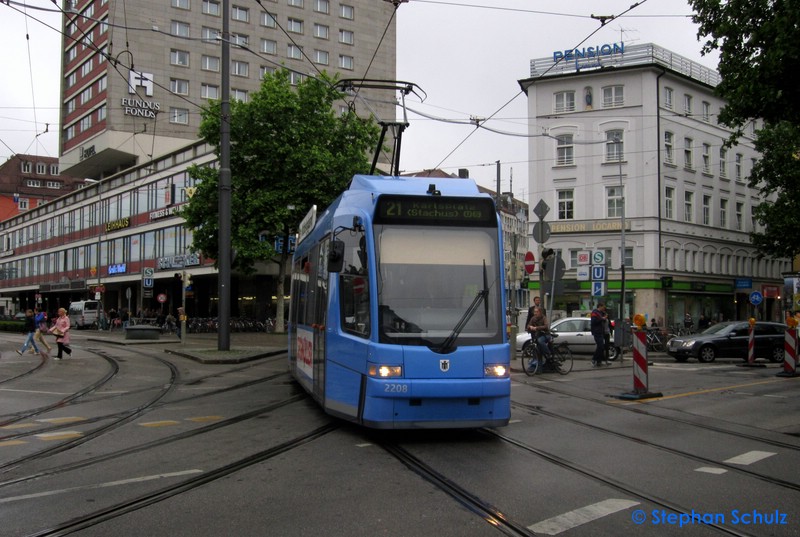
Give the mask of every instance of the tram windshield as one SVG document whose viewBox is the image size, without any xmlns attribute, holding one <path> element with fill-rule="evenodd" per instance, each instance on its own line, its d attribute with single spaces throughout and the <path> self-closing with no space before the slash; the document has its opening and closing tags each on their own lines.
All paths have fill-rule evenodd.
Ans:
<svg viewBox="0 0 800 537">
<path fill-rule="evenodd" d="M 380 341 L 406 345 L 439 346 L 463 323 L 454 346 L 501 343 L 503 326 L 501 311 L 501 292 L 498 271 L 499 259 L 496 228 L 431 227 L 419 226 L 387 226 L 376 226 L 377 243 L 379 328 Z M 485 290 L 486 295 L 474 311 L 467 314 L 479 294 Z"/>
</svg>

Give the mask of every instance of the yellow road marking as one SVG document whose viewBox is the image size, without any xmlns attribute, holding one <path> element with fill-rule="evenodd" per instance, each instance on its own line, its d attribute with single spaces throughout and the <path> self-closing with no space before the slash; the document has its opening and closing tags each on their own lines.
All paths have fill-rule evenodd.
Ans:
<svg viewBox="0 0 800 537">
<path fill-rule="evenodd" d="M 30 428 L 38 426 L 38 424 L 36 423 L 16 423 L 18 424 L 5 425 L 7 426 L 0 427 L 0 429 L 5 430 L 12 430 L 19 429 Z"/>
<path fill-rule="evenodd" d="M 78 438 L 84 435 L 78 431 L 60 431 L 62 432 L 47 433 L 43 433 L 34 435 L 41 440 L 48 441 L 61 440 Z"/>
<path fill-rule="evenodd" d="M 11 440 L 7 441 L 4 441 L 0 442 L 0 447 L 11 446 L 24 444 L 27 442 L 20 440 Z"/>
<path fill-rule="evenodd" d="M 767 380 L 743 384 L 726 386 L 717 388 L 712 388 L 708 389 L 682 393 L 659 397 L 636 400 L 609 400 L 610 403 L 648 403 L 662 400 L 693 396 L 698 395 L 753 386 L 775 383 L 781 382 L 785 382 L 785 379 L 770 379 L 772 380 Z"/>
<path fill-rule="evenodd" d="M 73 423 L 76 422 L 85 421 L 87 418 L 79 417 L 63 417 L 59 418 L 49 418 L 37 420 L 44 423 L 55 424 Z"/>
<path fill-rule="evenodd" d="M 223 417 L 221 416 L 200 416 L 202 417 L 189 418 L 186 420 L 199 423 L 218 421 L 223 419 Z"/>
<path fill-rule="evenodd" d="M 172 420 L 162 420 L 164 421 L 148 422 L 138 424 L 144 427 L 160 427 L 165 426 L 176 425 L 180 423 L 180 422 Z"/>
</svg>

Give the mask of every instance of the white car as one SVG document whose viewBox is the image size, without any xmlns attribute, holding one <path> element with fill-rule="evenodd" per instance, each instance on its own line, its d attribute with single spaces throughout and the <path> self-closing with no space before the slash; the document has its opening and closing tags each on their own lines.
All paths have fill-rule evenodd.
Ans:
<svg viewBox="0 0 800 537">
<path fill-rule="evenodd" d="M 570 349 L 574 354 L 593 354 L 595 349 L 595 342 L 590 330 L 590 317 L 566 317 L 554 321 L 551 325 L 551 331 L 559 335 L 555 343 L 567 342 Z M 516 341 L 516 348 L 517 352 L 521 352 L 525 346 L 531 344 L 531 336 L 526 332 L 518 334 Z M 612 345 L 609 351 L 609 360 L 615 360 L 619 354 L 619 348 Z"/>
</svg>

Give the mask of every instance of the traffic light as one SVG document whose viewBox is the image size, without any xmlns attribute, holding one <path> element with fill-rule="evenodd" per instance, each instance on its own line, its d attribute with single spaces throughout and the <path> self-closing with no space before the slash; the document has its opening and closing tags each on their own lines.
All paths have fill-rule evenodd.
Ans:
<svg viewBox="0 0 800 537">
<path fill-rule="evenodd" d="M 555 261 L 554 258 L 555 251 L 551 248 L 544 248 L 541 253 L 540 267 L 543 272 L 547 271 L 548 266 Z"/>
</svg>

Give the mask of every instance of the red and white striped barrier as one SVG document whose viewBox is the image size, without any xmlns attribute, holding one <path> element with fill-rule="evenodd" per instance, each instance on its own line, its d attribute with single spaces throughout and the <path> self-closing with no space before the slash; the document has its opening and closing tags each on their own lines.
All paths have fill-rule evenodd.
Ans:
<svg viewBox="0 0 800 537">
<path fill-rule="evenodd" d="M 784 355 L 783 370 L 775 376 L 788 377 L 794 377 L 798 376 L 797 369 L 797 329 L 793 328 L 787 328 L 785 332 L 784 349 Z"/>
<path fill-rule="evenodd" d="M 633 330 L 633 392 L 622 394 L 619 398 L 626 399 L 639 399 L 660 397 L 663 395 L 658 392 L 654 393 L 649 391 L 648 368 L 646 336 L 644 330 Z"/>
<path fill-rule="evenodd" d="M 738 364 L 742 367 L 760 368 L 767 367 L 763 364 L 757 364 L 755 361 L 755 326 L 756 322 L 754 318 L 749 319 L 749 335 L 748 340 L 747 361 L 743 364 Z"/>
</svg>

